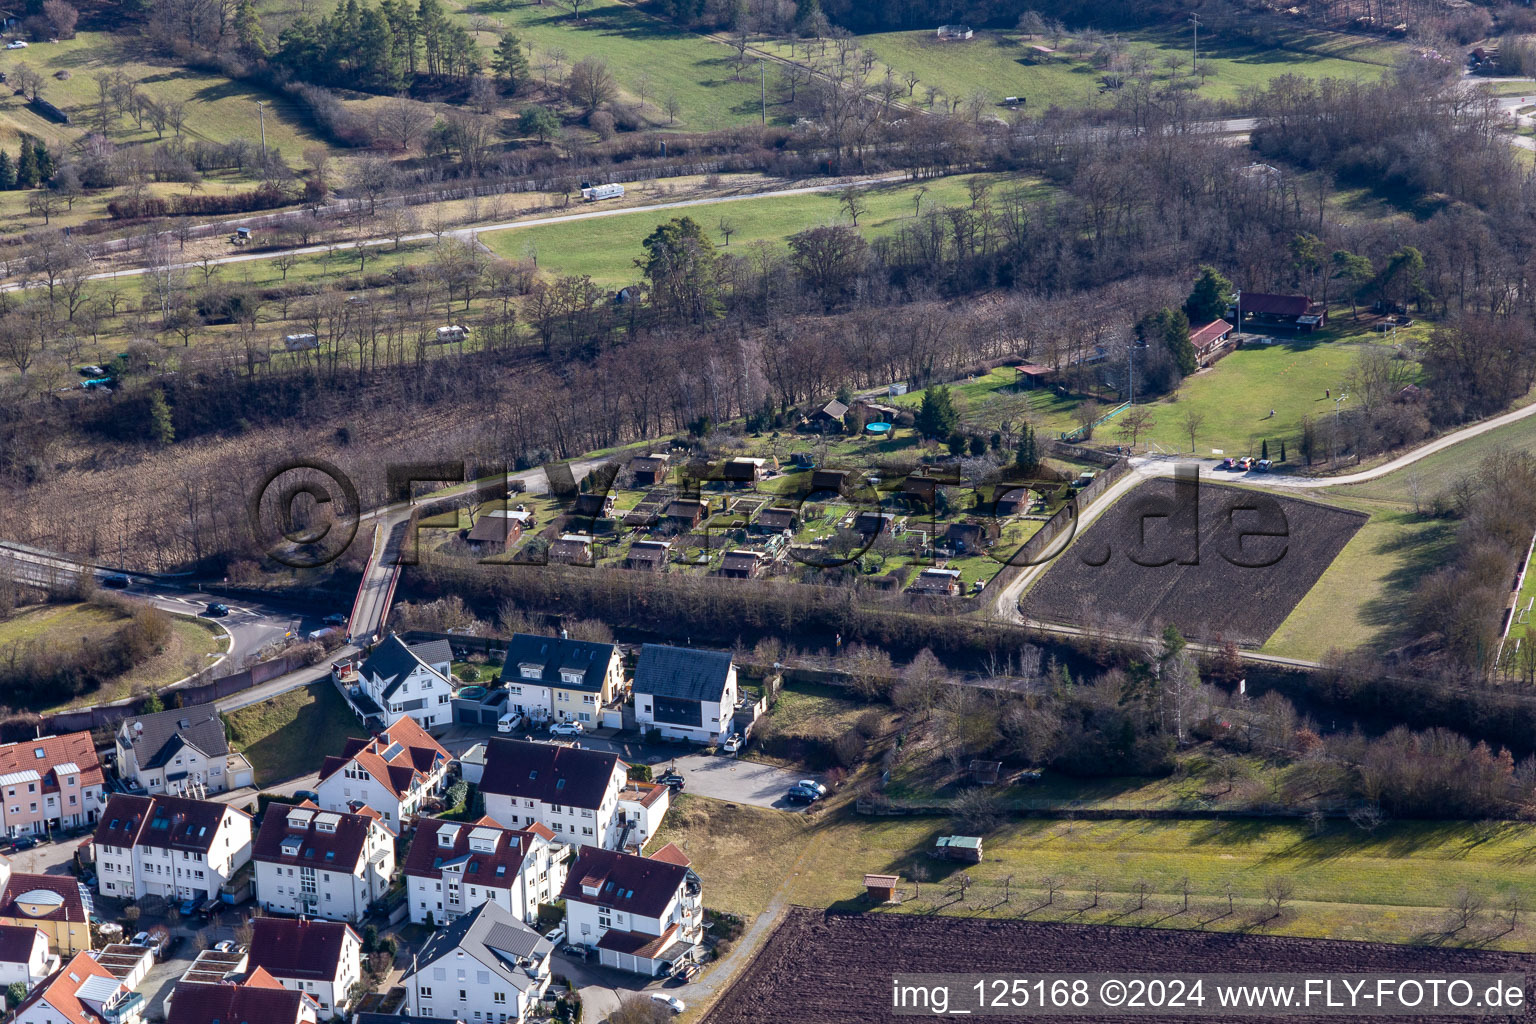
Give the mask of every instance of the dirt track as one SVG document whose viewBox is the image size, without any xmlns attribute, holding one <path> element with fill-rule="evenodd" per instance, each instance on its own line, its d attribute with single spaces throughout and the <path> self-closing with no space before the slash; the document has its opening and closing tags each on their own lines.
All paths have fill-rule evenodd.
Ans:
<svg viewBox="0 0 1536 1024">
<path fill-rule="evenodd" d="M 754 961 L 703 1020 L 709 1024 L 859 1024 L 916 1020 L 888 1012 L 894 973 L 998 973 L 1159 972 L 1244 973 L 1274 972 L 1527 974 L 1534 958 L 1523 954 L 1189 931 L 1027 923 L 1023 921 L 886 914 L 840 915 L 793 907 Z M 1020 1016 L 982 1018 L 993 1021 L 1069 1020 L 1105 1022 L 1182 1020 L 1177 1016 L 1108 1016 L 1053 1018 Z M 1469 1017 L 1371 1016 L 1371 1021 L 1465 1020 Z M 1250 1014 L 1187 1019 L 1253 1022 L 1279 1018 Z M 1292 1015 L 1288 1022 L 1337 1022 L 1348 1018 Z M 1483 1021 L 1536 1019 L 1525 1013 L 1510 1017 L 1481 1017 Z M 1527 975 L 1527 1002 L 1532 989 Z"/>
</svg>

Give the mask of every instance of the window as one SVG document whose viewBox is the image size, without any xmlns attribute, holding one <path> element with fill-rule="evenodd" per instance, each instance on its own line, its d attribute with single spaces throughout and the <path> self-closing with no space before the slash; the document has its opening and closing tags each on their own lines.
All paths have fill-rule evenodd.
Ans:
<svg viewBox="0 0 1536 1024">
<path fill-rule="evenodd" d="M 498 1004 L 506 1004 L 506 994 L 503 992 L 495 992 L 493 995 L 493 1003 Z"/>
<path fill-rule="evenodd" d="M 418 989 L 418 996 L 423 999 L 430 999 L 432 996 L 432 989 L 429 987 L 422 987 Z"/>
</svg>

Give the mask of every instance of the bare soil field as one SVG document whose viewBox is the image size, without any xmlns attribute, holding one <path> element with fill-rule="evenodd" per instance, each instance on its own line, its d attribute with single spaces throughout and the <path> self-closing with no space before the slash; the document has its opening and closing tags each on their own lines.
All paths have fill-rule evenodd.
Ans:
<svg viewBox="0 0 1536 1024">
<path fill-rule="evenodd" d="M 861 1024 L 908 1019 L 891 1013 L 891 978 L 898 973 L 1208 973 L 1392 973 L 1425 976 L 1456 972 L 1468 974 L 1527 974 L 1532 957 L 1513 953 L 1202 932 L 1057 924 L 1038 924 L 1009 920 L 937 918 L 875 913 L 853 915 L 792 907 L 753 962 L 735 981 L 704 1020 L 708 1024 Z M 1100 1024 L 1122 1021 L 1175 1021 L 1177 1016 L 1110 1015 L 1091 1018 Z M 1250 1013 L 1230 1016 L 1211 1014 L 1197 1019 L 1253 1022 L 1275 1018 Z M 1056 1019 L 1026 1015 L 984 1018 L 1000 1022 Z M 1371 1016 L 1372 1021 L 1425 1021 L 1424 1016 Z M 1286 1021 L 1337 1021 L 1338 1017 L 1286 1016 Z M 1501 1020 L 1528 1019 L 1523 1010 Z"/>
<path fill-rule="evenodd" d="M 1031 619 L 1058 624 L 1098 624 L 1113 632 L 1144 632 L 1172 624 L 1192 638 L 1260 645 L 1275 631 L 1368 518 L 1364 514 L 1297 499 L 1226 486 L 1159 479 L 1141 485 L 1104 514 L 1050 567 L 1025 597 L 1023 610 Z"/>
</svg>

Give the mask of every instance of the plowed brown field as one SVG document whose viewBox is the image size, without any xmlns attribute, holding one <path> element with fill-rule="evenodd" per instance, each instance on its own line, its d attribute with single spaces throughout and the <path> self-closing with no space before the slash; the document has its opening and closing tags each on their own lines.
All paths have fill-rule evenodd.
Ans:
<svg viewBox="0 0 1536 1024">
<path fill-rule="evenodd" d="M 1528 971 L 1536 958 L 1525 954 L 1188 931 L 1031 923 L 1014 920 L 966 919 L 885 914 L 841 915 L 793 907 L 751 964 L 705 1018 L 706 1024 L 859 1024 L 918 1020 L 889 1012 L 892 976 L 899 973 L 1065 973 L 1122 972 L 1267 973 L 1271 972 L 1386 973 L 1423 976 L 1451 974 L 1527 974 L 1527 999 L 1531 990 Z M 1184 1019 L 1177 1016 L 1095 1016 L 1094 1022 L 1169 1022 Z M 1372 1015 L 1371 1021 L 1429 1022 L 1470 1018 Z M 1247 1024 L 1275 1018 L 1251 1015 L 1201 1016 L 1200 1021 L 1230 1020 Z M 1090 1020 L 1086 1017 L 1021 1017 L 982 1017 L 987 1021 Z M 1338 1024 L 1344 1017 L 1292 1016 L 1284 1021 Z M 1483 1021 L 1532 1020 L 1526 1012 L 1509 1017 L 1481 1017 Z"/>
</svg>

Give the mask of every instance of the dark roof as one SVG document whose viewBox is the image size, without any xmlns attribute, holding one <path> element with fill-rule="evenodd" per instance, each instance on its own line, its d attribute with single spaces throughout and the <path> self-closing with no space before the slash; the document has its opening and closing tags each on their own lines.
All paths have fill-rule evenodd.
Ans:
<svg viewBox="0 0 1536 1024">
<path fill-rule="evenodd" d="M 12 873 L 0 898 L 0 917 L 24 920 L 68 921 L 85 922 L 87 915 L 87 898 L 77 880 L 73 876 Z M 18 898 L 38 890 L 55 894 L 61 901 L 53 911 L 35 917 L 22 911 L 17 904 Z"/>
<path fill-rule="evenodd" d="M 615 645 L 516 633 L 508 643 L 503 670 L 503 682 L 515 682 L 525 679 L 521 667 L 525 664 L 542 666 L 540 681 L 549 686 L 595 692 L 600 691 L 615 651 Z M 569 683 L 562 680 L 561 669 L 580 669 L 583 674 L 581 683 Z"/>
<path fill-rule="evenodd" d="M 435 665 L 452 662 L 452 649 L 448 640 L 440 638 L 410 645 L 408 649 L 422 661 L 429 665 Z"/>
<path fill-rule="evenodd" d="M 462 863 L 464 880 L 487 887 L 509 888 L 513 885 L 534 837 L 528 832 L 503 827 L 486 818 L 477 823 L 453 822 L 436 819 L 420 819 L 406 859 L 405 875 L 440 880 L 444 864 Z M 470 845 L 471 833 L 483 829 L 495 833 L 493 851 L 477 853 Z M 451 846 L 442 846 L 438 834 L 448 828 L 458 829 Z"/>
<path fill-rule="evenodd" d="M 637 913 L 644 917 L 659 918 L 686 879 L 689 868 L 672 862 L 583 845 L 568 872 L 561 898 Z M 587 895 L 584 888 L 596 888 L 596 895 Z"/>
<path fill-rule="evenodd" d="M 481 782 L 481 792 L 540 800 L 548 803 L 595 809 L 599 807 L 619 760 L 617 755 L 607 752 L 496 737 L 487 742 L 486 763 Z"/>
<path fill-rule="evenodd" d="M 27 963 L 30 959 L 40 932 L 36 927 L 16 925 L 0 925 L 0 962 L 13 963 Z"/>
<path fill-rule="evenodd" d="M 525 969 L 525 964 L 545 964 L 553 947 L 549 941 L 497 904 L 488 902 L 431 936 L 416 960 L 418 971 L 461 950 L 522 991 L 538 984 Z"/>
<path fill-rule="evenodd" d="M 296 990 L 228 984 L 210 984 L 182 981 L 177 984 L 166 1024 L 294 1024 L 301 1019 L 300 1012 L 304 995 Z"/>
<path fill-rule="evenodd" d="M 436 644 L 442 644 L 451 659 L 451 652 L 446 641 L 435 641 L 421 645 L 419 649 L 408 646 L 395 633 L 390 633 L 372 652 L 359 669 L 360 677 L 380 679 L 382 697 L 387 701 L 399 686 L 416 670 L 423 667 L 431 668 L 431 664 L 425 655 L 438 655 Z"/>
<path fill-rule="evenodd" d="M 204 704 L 129 718 L 119 727 L 117 738 L 133 749 L 140 769 L 162 768 L 185 742 L 209 757 L 227 755 L 229 747 L 222 720 L 213 704 Z"/>
<path fill-rule="evenodd" d="M 360 814 L 320 811 L 306 806 L 306 824 L 301 827 L 289 820 L 293 805 L 273 803 L 268 806 L 253 845 L 252 858 L 257 861 L 298 865 L 333 867 L 337 870 L 352 873 L 363 857 L 370 829 L 376 819 Z M 325 830 L 317 825 L 333 824 L 333 830 Z"/>
<path fill-rule="evenodd" d="M 865 511 L 860 513 L 856 518 L 853 527 L 856 532 L 867 534 L 877 534 L 883 532 L 893 532 L 895 517 L 894 513 Z"/>
<path fill-rule="evenodd" d="M 586 493 L 578 496 L 572 507 L 572 513 L 579 515 L 587 515 L 598 516 L 605 515 L 612 510 L 615 499 L 611 494 Z"/>
<path fill-rule="evenodd" d="M 226 813 L 246 814 L 223 803 L 170 796 L 137 796 L 114 794 L 101 814 L 94 837 L 94 843 L 126 847 L 139 846 L 205 852 L 210 848 Z"/>
<path fill-rule="evenodd" d="M 647 644 L 642 648 L 634 674 L 634 692 L 695 701 L 721 701 L 733 657 L 729 652 Z"/>
<path fill-rule="evenodd" d="M 503 543 L 521 529 L 521 525 L 517 520 L 504 516 L 481 515 L 467 535 L 467 540 L 477 542 L 492 542 Z"/>
<path fill-rule="evenodd" d="M 250 921 L 253 931 L 249 951 L 249 965 L 251 969 L 261 967 L 277 978 L 293 978 L 329 981 L 336 977 L 342 956 L 347 933 L 356 934 L 347 923 L 322 920 L 259 917 Z"/>
<path fill-rule="evenodd" d="M 770 508 L 760 513 L 755 525 L 769 529 L 789 530 L 793 527 L 797 514 L 794 509 L 780 508 Z"/>
<path fill-rule="evenodd" d="M 1282 316 L 1299 316 L 1307 313 L 1311 305 L 1309 298 L 1303 295 L 1288 295 L 1242 292 L 1236 304 L 1244 313 L 1260 313 Z"/>
</svg>

